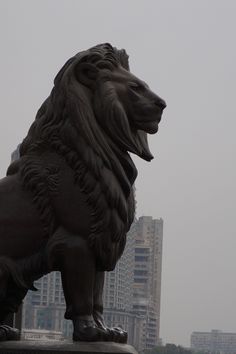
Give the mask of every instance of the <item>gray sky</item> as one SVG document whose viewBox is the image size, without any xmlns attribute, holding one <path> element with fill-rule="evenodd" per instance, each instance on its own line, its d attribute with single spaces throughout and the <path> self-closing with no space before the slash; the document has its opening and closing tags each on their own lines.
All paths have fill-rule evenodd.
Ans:
<svg viewBox="0 0 236 354">
<path fill-rule="evenodd" d="M 149 139 L 152 152 L 156 158 L 150 164 L 135 158 L 139 171 L 137 186 L 138 215 L 150 215 L 164 218 L 164 241 L 162 291 L 161 336 L 165 342 L 188 345 L 191 332 L 195 330 L 205 331 L 214 328 L 236 332 L 235 231 L 235 183 L 236 179 L 235 150 L 236 106 L 235 102 L 236 70 L 235 34 L 236 30 L 236 2 L 228 0 L 144 0 L 108 1 L 42 0 L 0 0 L 0 40 L 1 46 L 0 69 L 0 139 L 1 143 L 0 170 L 2 177 L 8 165 L 11 152 L 25 135 L 39 107 L 51 90 L 53 77 L 65 61 L 73 54 L 96 44 L 109 41 L 115 46 L 125 48 L 130 56 L 130 64 L 132 72 L 146 81 L 152 89 L 168 102 L 158 134 Z"/>
</svg>

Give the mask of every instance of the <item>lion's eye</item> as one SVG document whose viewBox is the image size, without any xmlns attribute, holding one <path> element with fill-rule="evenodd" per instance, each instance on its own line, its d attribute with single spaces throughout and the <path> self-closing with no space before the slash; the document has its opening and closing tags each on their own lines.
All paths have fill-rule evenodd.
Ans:
<svg viewBox="0 0 236 354">
<path fill-rule="evenodd" d="M 143 90 L 144 86 L 143 88 L 143 85 L 140 84 L 135 82 L 130 82 L 129 85 L 130 88 L 135 91 L 139 91 Z"/>
</svg>

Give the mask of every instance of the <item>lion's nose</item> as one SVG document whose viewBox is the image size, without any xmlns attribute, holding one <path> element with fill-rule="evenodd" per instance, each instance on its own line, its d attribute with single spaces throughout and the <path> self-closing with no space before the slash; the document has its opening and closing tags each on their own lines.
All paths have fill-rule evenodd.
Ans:
<svg viewBox="0 0 236 354">
<path fill-rule="evenodd" d="M 154 101 L 155 105 L 156 105 L 162 109 L 162 110 L 166 108 L 166 103 L 162 98 L 158 97 L 157 99 L 156 97 L 155 103 Z"/>
</svg>

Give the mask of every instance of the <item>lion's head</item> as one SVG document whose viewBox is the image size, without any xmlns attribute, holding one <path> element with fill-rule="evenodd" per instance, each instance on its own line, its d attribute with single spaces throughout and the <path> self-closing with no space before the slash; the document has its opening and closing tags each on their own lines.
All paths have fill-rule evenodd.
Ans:
<svg viewBox="0 0 236 354">
<path fill-rule="evenodd" d="M 67 61 L 55 78 L 55 86 L 49 98 L 42 106 L 37 115 L 35 124 L 31 128 L 27 137 L 21 147 L 21 155 L 26 151 L 30 144 L 31 136 L 34 141 L 50 134 L 55 135 L 55 129 L 65 124 L 67 125 L 73 122 L 73 127 L 82 132 L 82 135 L 94 141 L 95 145 L 103 145 L 104 138 L 123 151 L 131 152 L 148 161 L 153 158 L 149 150 L 146 133 L 153 134 L 157 132 L 163 110 L 166 106 L 165 101 L 151 91 L 147 84 L 135 76 L 129 71 L 128 56 L 124 50 L 119 50 L 106 43 L 94 47 L 86 51 L 79 53 Z M 67 110 L 74 110 L 69 118 L 57 114 L 61 107 L 63 99 L 67 99 Z"/>
<path fill-rule="evenodd" d="M 78 85 L 82 85 L 88 94 L 90 105 L 93 109 L 93 113 L 100 128 L 102 128 L 109 139 L 117 145 L 121 150 L 131 152 L 147 160 L 153 159 L 147 144 L 146 133 L 152 134 L 157 132 L 162 113 L 166 105 L 162 99 L 150 90 L 147 84 L 129 72 L 128 57 L 125 51 L 114 48 L 109 44 L 102 44 L 80 53 L 68 61 L 58 74 L 55 80 L 55 84 L 64 87 L 66 82 L 73 80 L 74 90 L 76 86 L 81 96 L 81 90 Z"/>
<path fill-rule="evenodd" d="M 109 44 L 101 44 L 78 54 L 68 60 L 56 76 L 51 94 L 38 111 L 36 118 L 20 148 L 20 153 L 24 166 L 21 170 L 21 174 L 26 185 L 30 186 L 33 193 L 37 190 L 37 184 L 40 180 L 40 189 L 35 199 L 39 205 L 39 209 L 48 211 L 41 214 L 47 229 L 53 230 L 53 213 L 47 191 L 47 183 L 41 169 L 36 166 L 38 156 L 52 149 L 64 157 L 69 166 L 75 171 L 75 181 L 79 183 L 88 197 L 88 201 L 94 209 L 94 223 L 90 238 L 95 247 L 98 254 L 111 254 L 113 261 L 121 254 L 125 241 L 125 235 L 133 220 L 134 214 L 134 208 L 132 192 L 132 186 L 137 175 L 136 169 L 128 153 L 131 152 L 148 161 L 153 158 L 149 150 L 147 139 L 147 133 L 153 134 L 157 132 L 165 102 L 150 90 L 146 83 L 136 77 L 129 71 L 128 56 L 124 50 L 118 50 Z"/>
</svg>

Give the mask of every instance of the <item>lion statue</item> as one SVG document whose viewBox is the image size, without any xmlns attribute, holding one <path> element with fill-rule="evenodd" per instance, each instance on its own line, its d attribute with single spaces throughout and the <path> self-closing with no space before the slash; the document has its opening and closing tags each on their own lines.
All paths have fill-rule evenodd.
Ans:
<svg viewBox="0 0 236 354">
<path fill-rule="evenodd" d="M 65 318 L 73 321 L 74 330 L 73 341 L 106 341 L 127 342 L 127 333 L 119 328 L 107 328 L 103 319 L 103 299 L 104 272 L 113 270 L 125 247 L 126 236 L 134 217 L 134 200 L 132 187 L 137 176 L 137 171 L 129 153 L 135 154 L 149 162 L 153 157 L 148 147 L 147 133 L 153 134 L 157 132 L 165 102 L 150 90 L 147 84 L 130 73 L 127 53 L 123 50 L 119 50 L 106 43 L 81 52 L 69 59 L 56 76 L 51 94 L 42 105 L 26 137 L 20 146 L 20 157 L 8 167 L 7 175 L 0 183 L 0 340 L 18 339 L 19 335 L 16 329 L 7 326 L 5 321 L 9 314 L 16 312 L 28 290 L 34 290 L 33 281 L 52 271 L 60 271 L 61 275 L 66 304 Z"/>
</svg>

